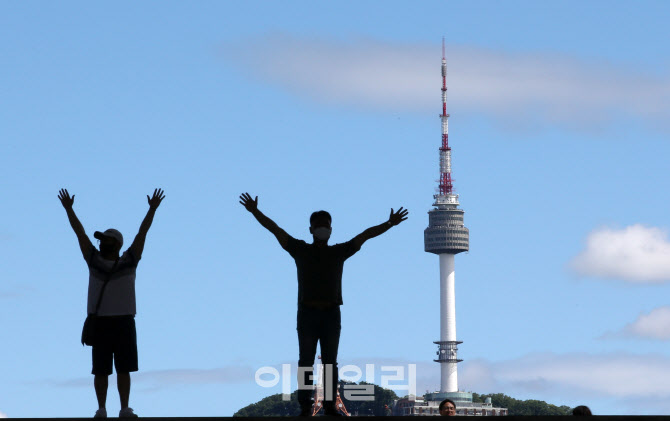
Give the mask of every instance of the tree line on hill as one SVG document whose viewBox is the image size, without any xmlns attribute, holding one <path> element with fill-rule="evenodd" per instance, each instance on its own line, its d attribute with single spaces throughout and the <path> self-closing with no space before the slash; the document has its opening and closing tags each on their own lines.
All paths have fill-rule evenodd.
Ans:
<svg viewBox="0 0 670 421">
<path fill-rule="evenodd" d="M 484 402 L 486 398 L 490 397 L 494 407 L 508 408 L 508 415 L 572 415 L 572 408 L 564 405 L 558 406 L 539 400 L 518 400 L 501 393 L 491 394 L 481 394 L 473 393 L 473 402 Z M 259 417 L 282 416 L 294 416 L 300 412 L 300 407 L 297 400 L 297 394 L 295 390 L 290 396 L 290 400 L 284 401 L 281 394 L 277 394 L 266 397 L 235 412 L 233 417 Z M 389 415 L 386 405 L 391 409 L 394 400 L 399 399 L 394 391 L 374 385 L 374 400 L 361 401 L 357 400 L 347 400 L 342 391 L 342 386 L 346 384 L 352 385 L 357 383 L 340 382 L 340 388 L 342 399 L 347 410 L 351 415 L 368 416 L 382 416 Z M 369 383 L 361 382 L 357 385 L 369 385 Z"/>
<path fill-rule="evenodd" d="M 493 407 L 508 408 L 508 415 L 572 415 L 573 408 L 564 405 L 558 406 L 539 400 L 518 400 L 501 393 L 480 395 L 473 392 L 473 402 L 484 402 L 487 397 L 491 398 Z"/>
</svg>

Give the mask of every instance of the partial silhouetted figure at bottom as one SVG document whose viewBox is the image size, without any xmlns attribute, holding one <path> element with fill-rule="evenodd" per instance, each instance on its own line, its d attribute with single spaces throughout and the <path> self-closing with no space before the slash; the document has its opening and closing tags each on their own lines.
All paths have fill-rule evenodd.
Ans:
<svg viewBox="0 0 670 421">
<path fill-rule="evenodd" d="M 130 373 L 138 370 L 138 362 L 135 317 L 136 312 L 135 287 L 136 268 L 142 254 L 147 233 L 152 223 L 156 210 L 164 198 L 162 189 L 155 189 L 152 197 L 147 196 L 149 209 L 131 246 L 120 256 L 120 251 L 123 245 L 123 236 L 118 230 L 110 228 L 103 232 L 96 231 L 93 236 L 100 241 L 100 250 L 94 247 L 73 210 L 74 194 L 71 198 L 66 189 L 61 189 L 58 196 L 67 214 L 70 223 L 77 237 L 81 251 L 89 269 L 88 299 L 87 310 L 88 316 L 81 342 L 92 345 L 92 371 L 98 406 L 94 418 L 107 418 L 106 403 L 108 384 L 108 377 L 112 372 L 113 363 L 117 373 L 117 383 L 121 406 L 119 417 L 137 417 L 129 403 L 131 382 Z"/>
<path fill-rule="evenodd" d="M 456 414 L 456 406 L 454 402 L 452 400 L 448 399 L 444 399 L 440 404 L 438 408 L 440 416 L 455 416 Z"/>
<path fill-rule="evenodd" d="M 331 234 L 331 215 L 325 211 L 314 212 L 311 216 L 309 230 L 313 237 L 313 243 L 309 244 L 304 241 L 293 238 L 258 209 L 258 196 L 254 199 L 247 193 L 240 195 L 240 203 L 256 218 L 258 222 L 275 236 L 281 247 L 293 257 L 297 266 L 298 294 L 297 329 L 299 346 L 298 389 L 298 398 L 301 408 L 301 416 L 311 416 L 312 402 L 312 372 L 316 354 L 317 343 L 320 343 L 322 360 L 325 370 L 324 383 L 324 415 L 341 415 L 336 406 L 336 392 L 338 385 L 338 375 L 337 358 L 341 328 L 342 282 L 342 274 L 344 262 L 359 250 L 365 241 L 382 234 L 392 227 L 407 219 L 408 211 L 401 208 L 396 212 L 392 210 L 388 220 L 379 225 L 367 229 L 349 241 L 331 246 L 327 244 Z"/>
<path fill-rule="evenodd" d="M 573 411 L 572 415 L 575 416 L 592 416 L 592 413 L 588 406 L 581 405 L 574 408 Z"/>
</svg>

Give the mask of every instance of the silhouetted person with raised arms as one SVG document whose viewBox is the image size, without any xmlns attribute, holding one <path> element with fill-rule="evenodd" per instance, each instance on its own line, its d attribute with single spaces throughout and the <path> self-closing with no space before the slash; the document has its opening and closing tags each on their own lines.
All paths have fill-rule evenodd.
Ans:
<svg viewBox="0 0 670 421">
<path fill-rule="evenodd" d="M 407 219 L 408 211 L 401 208 L 395 213 L 392 208 L 388 221 L 367 229 L 348 242 L 329 246 L 328 242 L 331 232 L 332 219 L 329 213 L 325 211 L 314 212 L 310 218 L 310 232 L 313 236 L 313 244 L 293 238 L 258 209 L 258 196 L 254 200 L 247 192 L 240 196 L 240 203 L 257 219 L 260 224 L 274 234 L 282 248 L 295 259 L 298 279 L 298 302 L 297 327 L 299 346 L 299 384 L 310 386 L 314 383 L 311 378 L 318 341 L 320 341 L 322 362 L 325 366 L 326 375 L 324 381 L 324 411 L 326 415 L 340 415 L 335 404 L 338 382 L 337 357 L 341 326 L 340 321 L 340 307 L 343 303 L 341 290 L 343 265 L 345 261 L 359 250 L 365 241 L 380 235 L 392 227 Z M 311 416 L 312 400 L 312 391 L 303 387 L 298 389 L 298 398 L 301 408 L 301 416 Z"/>
<path fill-rule="evenodd" d="M 121 406 L 119 417 L 138 417 L 128 405 L 131 384 L 130 373 L 138 370 L 137 344 L 135 322 L 134 318 L 136 313 L 135 288 L 136 267 L 141 258 L 147 233 L 152 223 L 156 210 L 165 197 L 161 189 L 155 189 L 151 198 L 147 196 L 149 209 L 131 246 L 120 256 L 120 251 L 123 244 L 123 235 L 117 229 L 108 229 L 103 232 L 96 231 L 93 236 L 101 242 L 99 252 L 92 244 L 73 209 L 74 195 L 71 197 L 66 189 L 61 189 L 58 196 L 67 213 L 69 221 L 77 237 L 81 251 L 89 269 L 88 302 L 87 309 L 88 315 L 97 314 L 95 334 L 95 341 L 92 347 L 92 355 L 94 383 L 99 408 L 95 414 L 94 418 L 107 418 L 106 401 L 108 385 L 108 377 L 112 372 L 112 363 L 116 367 L 117 383 Z"/>
</svg>

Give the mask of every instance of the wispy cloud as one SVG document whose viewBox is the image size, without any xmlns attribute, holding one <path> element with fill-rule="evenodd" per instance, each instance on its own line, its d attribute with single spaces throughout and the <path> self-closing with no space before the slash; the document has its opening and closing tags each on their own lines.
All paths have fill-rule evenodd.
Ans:
<svg viewBox="0 0 670 421">
<path fill-rule="evenodd" d="M 564 354 L 542 353 L 528 355 L 512 360 L 493 362 L 477 360 L 464 363 L 460 373 L 460 382 L 467 385 L 468 389 L 486 393 L 502 392 L 510 396 L 544 400 L 550 403 L 561 405 L 567 402 L 583 402 L 606 401 L 617 402 L 617 409 L 601 409 L 599 415 L 614 414 L 621 412 L 628 414 L 670 414 L 670 381 L 665 373 L 670 367 L 670 357 L 658 355 L 608 354 L 590 354 L 580 353 Z"/>
<path fill-rule="evenodd" d="M 666 231 L 655 227 L 648 227 L 637 224 L 621 229 L 600 228 L 592 232 L 587 236 L 585 249 L 578 254 L 570 263 L 571 268 L 577 275 L 608 279 L 616 279 L 636 283 L 660 283 L 670 281 L 670 244 Z"/>
<path fill-rule="evenodd" d="M 4 413 L 0 411 L 0 418 L 8 418 L 8 416 Z"/>
<path fill-rule="evenodd" d="M 561 354 L 548 352 L 530 354 L 509 360 L 491 361 L 483 359 L 467 360 L 459 365 L 459 389 L 481 393 L 504 393 L 518 399 L 540 399 L 556 405 L 564 405 L 574 402 L 617 401 L 617 411 L 632 414 L 670 414 L 670 378 L 666 375 L 670 367 L 670 357 L 656 354 L 639 355 L 627 353 L 607 353 L 599 354 L 575 353 Z M 438 365 L 429 361 L 413 362 L 401 359 L 361 358 L 345 363 L 358 365 L 364 369 L 365 364 L 375 364 L 378 370 L 382 366 L 405 366 L 416 363 L 417 391 L 420 396 L 427 390 L 432 391 L 439 390 L 440 370 Z M 408 393 L 402 390 L 398 394 Z"/>
<path fill-rule="evenodd" d="M 636 397 L 651 396 L 666 399 L 670 394 L 670 381 L 666 374 L 670 366 L 670 358 L 658 355 L 650 355 L 642 356 L 626 354 L 562 354 L 544 353 L 530 355 L 514 360 L 492 363 L 480 362 L 474 365 L 479 372 L 487 372 L 488 377 L 505 389 L 510 388 L 520 390 L 540 392 L 561 390 L 575 394 L 608 395 L 615 397 Z M 462 375 L 467 378 L 469 373 L 466 369 Z"/>
<path fill-rule="evenodd" d="M 5 231 L 0 231 L 0 242 L 10 242 L 16 240 L 16 236 L 12 233 Z"/>
<path fill-rule="evenodd" d="M 4 299 L 15 298 L 24 296 L 33 291 L 34 291 L 34 287 L 23 285 L 15 285 L 13 286 L 8 286 L 0 290 L 0 299 Z"/>
<path fill-rule="evenodd" d="M 448 45 L 450 105 L 461 113 L 470 112 L 484 113 L 507 125 L 524 129 L 548 125 L 591 131 L 604 129 L 624 115 L 664 130 L 670 129 L 670 77 L 645 74 L 632 67 L 622 68 L 606 62 L 581 59 L 557 53 L 496 51 L 476 46 Z M 322 103 L 343 105 L 367 109 L 432 112 L 439 108 L 440 52 L 438 45 L 393 43 L 366 38 L 345 41 L 305 38 L 275 33 L 226 44 L 221 48 L 227 60 L 262 81 L 279 86 L 291 92 Z"/>
<path fill-rule="evenodd" d="M 617 332 L 605 334 L 602 339 L 621 337 L 630 337 L 665 341 L 670 340 L 670 306 L 664 306 L 652 310 L 647 314 L 641 314 L 637 319 Z"/>
<path fill-rule="evenodd" d="M 152 370 L 133 374 L 133 382 L 147 386 L 153 390 L 161 388 L 185 385 L 202 384 L 235 384 L 250 383 L 254 382 L 255 370 L 249 366 L 236 366 L 232 365 L 218 368 L 206 369 L 178 369 Z M 77 378 L 63 381 L 50 381 L 54 386 L 65 387 L 91 387 L 91 378 Z"/>
<path fill-rule="evenodd" d="M 578 353 L 560 354 L 547 352 L 530 354 L 512 360 L 492 361 L 481 359 L 467 360 L 459 366 L 459 385 L 461 389 L 482 393 L 504 393 L 513 397 L 525 399 L 540 399 L 558 405 L 571 401 L 588 402 L 599 399 L 616 401 L 630 413 L 645 414 L 670 414 L 670 379 L 667 375 L 670 370 L 670 357 L 656 354 L 639 355 L 627 353 L 614 353 L 596 354 Z M 255 369 L 249 366 L 230 366 L 212 369 L 157 370 L 133 374 L 134 382 L 142 384 L 149 391 L 172 386 L 200 384 L 238 384 L 254 382 Z M 428 361 L 411 361 L 403 359 L 379 358 L 361 358 L 353 360 L 340 361 L 340 368 L 351 363 L 360 367 L 362 377 L 358 380 L 365 380 L 365 366 L 372 363 L 375 367 L 375 383 L 380 384 L 380 375 L 392 373 L 382 370 L 382 366 L 397 366 L 406 367 L 410 364 L 416 364 L 417 391 L 420 396 L 425 390 L 434 391 L 439 387 L 440 377 L 439 365 Z M 80 386 L 91 387 L 91 378 L 54 383 L 58 386 Z M 397 391 L 401 396 L 407 393 L 406 389 Z M 401 381 L 396 384 L 406 385 L 407 381 Z"/>
<path fill-rule="evenodd" d="M 191 384 L 231 384 L 250 383 L 254 381 L 254 376 L 255 370 L 249 366 L 228 366 L 224 367 L 209 369 L 185 369 L 157 370 L 139 373 L 134 376 L 137 382 L 152 383 L 165 386 Z"/>
<path fill-rule="evenodd" d="M 569 354 L 542 353 L 528 355 L 517 359 L 498 362 L 472 361 L 463 367 L 462 378 L 473 390 L 503 391 L 509 395 L 521 394 L 541 397 L 550 401 L 558 399 L 578 399 L 583 402 L 598 398 L 613 398 L 627 406 L 631 412 L 652 414 L 670 411 L 670 406 L 664 403 L 670 399 L 670 378 L 666 375 L 670 367 L 670 358 L 662 355 L 636 355 L 624 353 L 596 354 L 573 353 Z M 643 402 L 646 406 L 638 406 Z"/>
</svg>

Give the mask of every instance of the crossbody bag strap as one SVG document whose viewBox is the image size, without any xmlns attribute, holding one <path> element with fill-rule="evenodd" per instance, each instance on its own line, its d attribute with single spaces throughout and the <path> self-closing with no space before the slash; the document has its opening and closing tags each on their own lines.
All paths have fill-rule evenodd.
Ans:
<svg viewBox="0 0 670 421">
<path fill-rule="evenodd" d="M 119 261 L 119 258 L 117 258 L 114 264 L 110 270 L 111 271 L 107 272 L 107 276 L 105 280 L 104 281 L 100 294 L 96 305 L 95 312 L 92 314 L 96 316 L 98 312 L 100 307 L 105 289 L 111 278 L 113 272 L 117 265 Z"/>
</svg>

